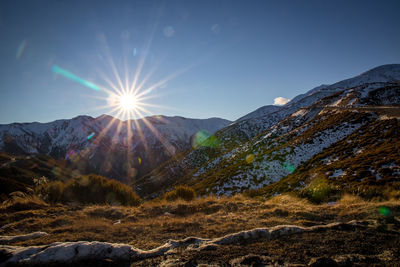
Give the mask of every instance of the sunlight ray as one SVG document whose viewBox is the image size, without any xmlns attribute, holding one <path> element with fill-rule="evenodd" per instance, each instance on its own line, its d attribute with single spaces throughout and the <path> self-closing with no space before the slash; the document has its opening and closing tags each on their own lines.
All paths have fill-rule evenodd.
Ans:
<svg viewBox="0 0 400 267">
<path fill-rule="evenodd" d="M 157 104 L 145 103 L 141 103 L 141 108 L 143 108 L 143 106 L 153 107 L 155 108 L 170 109 L 168 110 L 182 111 L 182 109 L 181 109 L 174 107 L 162 105 Z"/>
<path fill-rule="evenodd" d="M 176 72 L 169 75 L 165 78 L 161 80 L 160 81 L 155 83 L 146 89 L 139 93 L 137 93 L 137 97 L 140 97 L 147 94 L 151 92 L 156 88 L 164 84 L 174 78 L 175 78 L 183 73 L 189 69 L 190 68 L 183 68 L 183 69 L 176 71 Z"/>
<path fill-rule="evenodd" d="M 113 89 L 114 89 L 114 92 L 109 90 L 104 87 L 103 90 L 110 94 L 111 93 L 119 92 L 120 90 L 109 78 L 105 73 L 99 70 L 98 71 L 100 75 L 107 84 Z"/>
<path fill-rule="evenodd" d="M 175 156 L 176 149 L 169 143 L 167 139 L 163 137 L 159 131 L 145 118 L 142 118 L 143 121 L 146 125 L 153 133 L 155 136 L 165 148 L 172 158 Z M 175 149 L 172 149 L 173 148 Z"/>
<path fill-rule="evenodd" d="M 111 55 L 105 35 L 103 33 L 103 37 L 102 40 L 105 47 L 105 52 L 108 62 L 109 63 L 117 81 L 121 89 L 125 93 L 126 93 L 120 76 L 118 72 L 117 68 Z"/>
<path fill-rule="evenodd" d="M 154 64 L 154 66 L 152 68 L 146 75 L 141 82 L 137 87 L 132 87 L 128 88 L 135 94 L 137 94 L 141 89 L 144 85 L 151 77 L 161 64 L 162 60 L 161 60 L 156 64 Z M 136 82 L 135 85 L 136 86 Z"/>
<path fill-rule="evenodd" d="M 141 57 L 136 71 L 133 79 L 132 84 L 129 88 L 133 91 L 136 86 L 137 83 L 141 74 L 145 62 L 151 46 L 153 40 L 154 34 L 156 30 L 160 16 L 161 16 L 162 6 L 160 6 L 157 11 L 156 17 L 152 26 L 149 37 L 145 45 L 144 52 Z"/>
<path fill-rule="evenodd" d="M 125 74 L 124 72 L 125 80 L 125 87 L 127 91 L 128 89 L 127 93 L 131 93 L 129 89 L 128 91 L 129 85 L 129 73 L 127 61 L 127 57 L 124 57 L 124 70 Z"/>
<path fill-rule="evenodd" d="M 136 120 L 136 119 L 132 121 L 134 122 L 136 129 L 137 127 L 137 132 L 142 143 L 144 147 L 146 155 L 150 155 L 151 150 L 150 149 L 143 134 L 142 126 L 141 126 L 139 122 L 142 119 Z M 152 160 L 151 158 L 147 160 Z M 151 162 L 152 164 L 154 163 L 152 162 Z"/>
<path fill-rule="evenodd" d="M 107 133 L 109 131 L 110 131 L 111 126 L 113 125 L 115 121 L 117 121 L 121 122 L 122 121 L 114 117 L 112 117 L 112 119 L 110 121 L 103 129 L 99 134 L 97 139 L 101 140 Z M 119 116 L 121 112 L 121 111 L 117 109 L 116 112 L 117 110 L 117 116 Z"/>
</svg>

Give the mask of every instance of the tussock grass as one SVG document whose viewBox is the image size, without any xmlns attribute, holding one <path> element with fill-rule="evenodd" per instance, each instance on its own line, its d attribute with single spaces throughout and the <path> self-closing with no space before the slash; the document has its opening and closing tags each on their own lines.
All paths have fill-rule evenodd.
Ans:
<svg viewBox="0 0 400 267">
<path fill-rule="evenodd" d="M 8 212 L 12 212 L 24 210 L 29 210 L 40 209 L 48 206 L 48 204 L 46 203 L 41 199 L 35 195 L 28 195 L 22 192 L 17 191 L 17 192 L 12 193 L 8 199 L 2 202 L 0 206 L 0 210 L 6 211 Z"/>
<path fill-rule="evenodd" d="M 255 200 L 242 195 L 220 198 L 213 196 L 195 199 L 189 202 L 181 199 L 170 201 L 163 199 L 148 202 L 136 207 L 103 205 L 73 206 L 60 205 L 56 206 L 43 206 L 37 209 L 25 210 L 3 210 L 4 215 L 0 219 L 0 225 L 7 226 L 0 229 L 0 235 L 9 235 L 42 231 L 48 232 L 49 235 L 36 239 L 20 242 L 14 245 L 36 245 L 62 241 L 92 240 L 123 243 L 128 243 L 140 248 L 149 249 L 164 244 L 167 240 L 184 238 L 190 236 L 198 236 L 208 238 L 213 238 L 240 231 L 261 227 L 269 227 L 285 224 L 292 224 L 308 226 L 339 221 L 362 220 L 379 220 L 385 225 L 390 225 L 386 216 L 380 212 L 380 208 L 384 207 L 390 210 L 390 218 L 400 217 L 400 201 L 395 199 L 380 201 L 367 201 L 351 195 L 345 195 L 338 201 L 333 203 L 317 204 L 291 194 L 282 194 L 264 201 Z"/>
<path fill-rule="evenodd" d="M 77 202 L 83 204 L 109 204 L 131 206 L 135 206 L 139 205 L 141 201 L 138 195 L 134 192 L 132 188 L 120 182 L 96 175 L 89 175 L 85 176 L 80 176 L 65 183 L 58 181 L 47 183 L 39 187 L 37 190 L 49 203 L 66 203 Z"/>
<path fill-rule="evenodd" d="M 366 204 L 366 201 L 359 196 L 347 194 L 345 194 L 339 201 L 339 203 L 343 205 L 360 204 Z"/>
<path fill-rule="evenodd" d="M 178 186 L 171 191 L 166 193 L 164 196 L 165 199 L 169 201 L 174 201 L 178 199 L 181 199 L 187 201 L 193 201 L 191 200 L 195 199 L 196 195 L 195 191 L 191 188 L 186 186 L 179 185 L 181 186 Z"/>
</svg>

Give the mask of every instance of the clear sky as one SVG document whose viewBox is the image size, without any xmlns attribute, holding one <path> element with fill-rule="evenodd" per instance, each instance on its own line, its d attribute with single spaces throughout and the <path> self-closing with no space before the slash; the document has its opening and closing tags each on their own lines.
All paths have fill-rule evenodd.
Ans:
<svg viewBox="0 0 400 267">
<path fill-rule="evenodd" d="M 145 81 L 141 91 L 153 86 L 143 101 L 158 107 L 146 106 L 150 114 L 176 115 L 195 118 L 220 117 L 233 120 L 264 105 L 273 104 L 276 97 L 291 98 L 321 84 L 329 84 L 354 76 L 379 65 L 400 62 L 400 1 L 347 1 L 294 1 L 206 1 L 41 1 L 0 1 L 0 123 L 40 121 L 44 122 L 84 115 L 98 116 L 104 113 L 111 114 L 106 99 L 108 95 L 104 89 L 111 90 L 108 79 L 119 88 L 116 73 L 120 76 L 124 86 L 127 77 L 129 85 L 138 74 L 137 85 Z M 63 69 L 81 78 L 80 82 L 56 73 L 54 68 Z M 103 89 L 96 91 L 81 82 L 86 81 Z"/>
</svg>

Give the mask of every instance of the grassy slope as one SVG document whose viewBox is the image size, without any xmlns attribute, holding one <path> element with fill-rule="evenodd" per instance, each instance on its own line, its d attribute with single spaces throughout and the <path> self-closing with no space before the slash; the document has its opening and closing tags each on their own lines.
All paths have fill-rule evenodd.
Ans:
<svg viewBox="0 0 400 267">
<path fill-rule="evenodd" d="M 400 121 L 396 119 L 390 120 L 377 120 L 362 127 L 357 131 L 343 140 L 334 144 L 309 160 L 296 170 L 290 175 L 278 182 L 265 187 L 259 190 L 255 190 L 249 193 L 256 195 L 270 196 L 279 193 L 296 190 L 295 187 L 302 191 L 305 184 L 309 184 L 314 178 L 325 179 L 330 186 L 334 191 L 355 193 L 367 197 L 381 196 L 385 189 L 395 189 L 400 188 L 399 180 L 400 172 L 399 168 L 400 164 L 399 154 L 400 148 Z M 335 177 L 335 170 L 342 170 L 343 174 Z"/>
<path fill-rule="evenodd" d="M 0 200 L 4 200 L 9 193 L 16 191 L 29 192 L 35 185 L 34 179 L 44 176 L 51 181 L 59 180 L 60 181 L 66 181 L 79 174 L 68 168 L 66 160 L 58 160 L 46 155 L 34 155 L 30 156 L 22 155 L 12 155 L 4 152 L 0 152 Z"/>
</svg>

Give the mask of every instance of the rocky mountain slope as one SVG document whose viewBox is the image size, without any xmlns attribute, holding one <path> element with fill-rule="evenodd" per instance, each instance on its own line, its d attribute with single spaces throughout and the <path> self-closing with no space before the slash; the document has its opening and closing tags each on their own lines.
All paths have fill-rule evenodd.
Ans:
<svg viewBox="0 0 400 267">
<path fill-rule="evenodd" d="M 321 86 L 295 98 L 277 111 L 258 116 L 248 116 L 247 119 L 237 121 L 217 132 L 214 137 L 218 142 L 200 147 L 181 157 L 179 161 L 171 161 L 154 171 L 137 185 L 137 190 L 143 194 L 151 194 L 155 187 L 162 192 L 167 185 L 182 183 L 190 185 L 201 194 L 213 193 L 226 195 L 247 190 L 258 190 L 276 183 L 294 172 L 308 173 L 291 185 L 299 189 L 311 182 L 315 168 L 328 169 L 321 175 L 330 180 L 342 177 L 340 171 L 347 173 L 348 180 L 352 181 L 353 173 L 363 173 L 358 179 L 364 179 L 366 174 L 358 169 L 365 169 L 369 165 L 375 166 L 368 176 L 385 177 L 382 181 L 398 182 L 400 174 L 398 145 L 400 108 L 400 65 L 383 65 L 352 78 L 330 85 Z M 355 150 L 366 153 L 362 166 L 357 167 L 342 161 L 328 168 L 323 168 L 325 161 L 309 165 L 311 160 L 319 155 L 332 156 L 325 153 L 336 147 L 346 147 L 342 142 L 353 142 Z M 370 151 L 388 153 L 378 164 L 373 164 L 373 157 L 369 156 Z M 353 157 L 355 152 L 347 151 L 341 158 Z M 361 136 L 371 137 L 367 142 L 362 142 Z M 367 180 L 373 183 L 372 178 L 361 181 L 367 184 Z M 347 165 L 339 168 L 342 163 Z M 386 147 L 390 142 L 391 148 Z M 152 195 L 156 196 L 159 192 Z"/>
<path fill-rule="evenodd" d="M 46 154 L 58 159 L 65 159 L 72 163 L 71 168 L 83 173 L 91 172 L 101 174 L 116 179 L 127 182 L 151 170 L 163 162 L 178 154 L 191 148 L 191 138 L 198 132 L 212 133 L 228 125 L 229 121 L 217 118 L 203 119 L 189 119 L 181 117 L 154 116 L 136 120 L 122 121 L 107 115 L 103 115 L 97 118 L 86 116 L 81 116 L 68 120 L 59 120 L 48 123 L 16 123 L 5 125 L 0 125 L 0 151 L 18 154 Z"/>
</svg>

